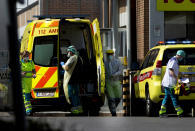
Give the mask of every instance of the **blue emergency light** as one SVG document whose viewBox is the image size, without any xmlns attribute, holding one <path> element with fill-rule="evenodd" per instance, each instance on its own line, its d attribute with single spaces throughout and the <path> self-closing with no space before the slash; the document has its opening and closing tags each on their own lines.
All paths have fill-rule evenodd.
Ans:
<svg viewBox="0 0 195 131">
<path fill-rule="evenodd" d="M 192 41 L 187 40 L 183 41 L 166 41 L 165 44 L 195 44 L 195 41 Z"/>
<path fill-rule="evenodd" d="M 178 42 L 174 41 L 166 41 L 167 44 L 176 44 Z"/>
<path fill-rule="evenodd" d="M 188 44 L 193 43 L 193 41 L 182 41 L 183 44 Z"/>
</svg>

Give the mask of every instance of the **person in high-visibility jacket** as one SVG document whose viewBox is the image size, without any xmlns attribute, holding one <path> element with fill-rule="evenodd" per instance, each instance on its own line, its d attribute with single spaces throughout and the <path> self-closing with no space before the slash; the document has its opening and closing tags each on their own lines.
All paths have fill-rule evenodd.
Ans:
<svg viewBox="0 0 195 131">
<path fill-rule="evenodd" d="M 162 86 L 164 87 L 165 91 L 165 96 L 162 102 L 161 108 L 159 112 L 159 115 L 162 116 L 166 116 L 166 104 L 169 96 L 170 97 L 171 97 L 172 102 L 174 107 L 176 111 L 178 116 L 181 116 L 183 114 L 183 110 L 182 109 L 178 104 L 175 93 L 174 92 L 174 88 L 176 87 L 177 81 L 180 83 L 182 82 L 180 81 L 182 80 L 178 79 L 179 71 L 179 61 L 183 61 L 182 60 L 185 56 L 185 52 L 182 50 L 178 50 L 176 54 L 177 55 L 173 57 L 168 61 L 165 74 L 162 81 Z"/>
<path fill-rule="evenodd" d="M 118 59 L 114 58 L 114 51 L 109 49 L 109 50 L 106 51 L 107 57 L 107 61 L 106 59 L 105 64 L 106 82 L 106 97 L 107 95 L 109 109 L 112 115 L 112 116 L 116 116 L 116 109 L 119 103 L 122 96 L 122 90 L 120 82 L 120 76 L 122 76 L 122 73 L 123 67 L 121 63 Z"/>
<path fill-rule="evenodd" d="M 31 115 L 32 113 L 32 108 L 30 100 L 31 96 L 32 81 L 33 80 L 31 79 L 36 77 L 36 73 L 34 63 L 31 59 L 30 61 L 29 58 L 30 53 L 27 51 L 23 51 L 25 52 L 21 53 L 21 68 L 22 84 L 22 88 L 24 100 L 24 103 L 26 115 Z"/>
</svg>

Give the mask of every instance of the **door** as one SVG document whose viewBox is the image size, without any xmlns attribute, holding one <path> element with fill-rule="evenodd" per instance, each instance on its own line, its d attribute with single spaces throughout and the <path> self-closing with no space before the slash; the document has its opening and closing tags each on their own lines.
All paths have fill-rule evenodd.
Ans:
<svg viewBox="0 0 195 131">
<path fill-rule="evenodd" d="M 105 69 L 103 59 L 103 53 L 101 40 L 100 33 L 99 23 L 97 19 L 96 19 L 92 22 L 91 26 L 93 39 L 94 41 L 94 47 L 96 59 L 97 68 L 98 84 L 98 92 L 100 96 L 103 95 L 104 95 L 105 81 Z"/>
<path fill-rule="evenodd" d="M 55 98 L 59 96 L 58 81 L 58 76 L 57 57 L 57 35 L 53 35 L 51 36 L 43 36 L 35 37 L 34 41 L 33 54 L 32 58 L 35 64 L 36 73 L 37 77 L 36 78 L 32 80 L 32 87 L 33 89 L 32 94 L 33 98 Z"/>
</svg>

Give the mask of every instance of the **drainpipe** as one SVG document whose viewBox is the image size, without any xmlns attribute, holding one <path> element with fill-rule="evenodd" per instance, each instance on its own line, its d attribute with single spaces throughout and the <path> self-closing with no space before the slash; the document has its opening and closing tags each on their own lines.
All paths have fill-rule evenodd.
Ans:
<svg viewBox="0 0 195 131">
<path fill-rule="evenodd" d="M 127 11 L 126 9 L 127 13 L 127 58 L 128 66 L 131 70 L 131 64 L 132 60 L 131 53 L 131 14 L 130 16 L 131 12 L 131 5 L 130 0 L 127 0 Z"/>
<path fill-rule="evenodd" d="M 112 3 L 113 1 L 112 6 L 113 4 L 112 9 L 112 13 L 113 11 L 112 15 L 112 19 L 113 33 L 113 48 L 115 51 L 115 56 L 118 57 L 119 52 L 118 47 L 118 43 L 119 45 L 118 40 L 118 17 L 119 19 L 118 14 L 118 0 L 113 0 Z"/>
<path fill-rule="evenodd" d="M 78 12 L 79 16 L 81 13 L 81 0 L 78 0 L 79 5 Z"/>
<path fill-rule="evenodd" d="M 108 12 L 108 0 L 102 0 L 103 2 L 103 22 L 104 20 L 103 24 L 103 28 L 108 28 L 108 17 L 109 19 Z M 103 45 L 104 47 L 108 47 L 108 33 L 106 32 L 104 32 L 103 37 Z"/>
</svg>

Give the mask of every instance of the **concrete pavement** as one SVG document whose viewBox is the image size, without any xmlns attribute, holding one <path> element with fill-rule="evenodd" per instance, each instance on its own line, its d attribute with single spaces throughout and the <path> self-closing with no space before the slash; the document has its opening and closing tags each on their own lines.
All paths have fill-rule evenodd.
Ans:
<svg viewBox="0 0 195 131">
<path fill-rule="evenodd" d="M 195 127 L 195 118 L 193 117 L 188 117 L 178 118 L 177 116 L 173 115 L 167 118 L 151 117 L 108 117 L 110 116 L 104 117 L 70 117 L 61 115 L 60 116 L 61 112 L 56 112 L 55 115 L 57 116 L 44 116 L 34 117 L 36 116 L 30 117 L 26 117 L 26 119 L 32 124 L 33 122 L 33 124 L 41 126 L 42 125 L 47 125 L 49 129 L 50 128 L 54 130 L 63 131 L 152 131 L 194 131 Z M 1 111 L 0 116 L 1 114 L 0 120 L 13 121 L 14 119 L 13 114 L 11 113 L 4 112 L 3 114 Z"/>
</svg>

